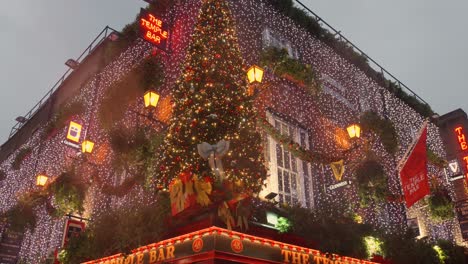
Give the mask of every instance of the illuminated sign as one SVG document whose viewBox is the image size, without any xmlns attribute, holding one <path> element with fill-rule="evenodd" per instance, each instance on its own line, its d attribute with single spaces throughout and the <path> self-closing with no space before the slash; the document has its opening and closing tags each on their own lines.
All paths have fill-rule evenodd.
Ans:
<svg viewBox="0 0 468 264">
<path fill-rule="evenodd" d="M 142 9 L 140 13 L 140 31 L 141 37 L 147 41 L 160 49 L 165 50 L 166 48 L 167 41 L 169 34 L 167 30 L 163 21 L 156 16 L 143 9 Z"/>
<path fill-rule="evenodd" d="M 468 146 L 467 144 L 465 135 L 462 127 L 460 126 L 456 128 L 455 129 L 455 133 L 456 133 L 459 145 L 462 151 L 468 150 Z"/>
<path fill-rule="evenodd" d="M 467 153 L 468 148 L 468 144 L 466 140 L 466 137 L 465 132 L 462 126 L 457 126 L 454 130 L 457 139 L 458 145 L 459 146 L 462 153 L 461 161 L 462 165 L 461 166 L 464 170 L 465 176 L 468 180 L 468 151 Z"/>
<path fill-rule="evenodd" d="M 317 250 L 306 248 L 264 238 L 215 227 L 211 227 L 148 245 L 139 248 L 131 251 L 129 255 L 119 254 L 96 260 L 86 262 L 81 264 L 149 264 L 172 263 L 196 263 L 203 258 L 207 260 L 220 260 L 211 253 L 216 252 L 221 256 L 229 256 L 238 263 L 279 263 L 302 264 L 358 264 L 374 264 L 375 262 L 367 261 L 334 254 L 326 254 Z"/>
<path fill-rule="evenodd" d="M 82 125 L 79 124 L 75 122 L 71 121 L 69 127 L 67 135 L 67 139 L 73 142 L 79 143 L 81 134 L 82 129 Z"/>
<path fill-rule="evenodd" d="M 460 172 L 460 170 L 458 162 L 456 160 L 454 161 L 450 163 L 449 162 L 449 167 L 451 171 L 451 172 L 455 174 Z"/>
</svg>

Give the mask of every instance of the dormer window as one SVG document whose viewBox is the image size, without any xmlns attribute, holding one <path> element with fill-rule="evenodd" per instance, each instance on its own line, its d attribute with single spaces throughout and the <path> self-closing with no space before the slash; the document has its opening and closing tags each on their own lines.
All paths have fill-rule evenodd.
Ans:
<svg viewBox="0 0 468 264">
<path fill-rule="evenodd" d="M 268 28 L 265 28 L 265 29 L 262 34 L 262 38 L 263 46 L 264 48 L 269 47 L 275 47 L 281 49 L 285 49 L 287 50 L 290 57 L 295 59 L 299 59 L 299 52 L 291 45 L 290 41 L 287 40 L 275 32 Z"/>
</svg>

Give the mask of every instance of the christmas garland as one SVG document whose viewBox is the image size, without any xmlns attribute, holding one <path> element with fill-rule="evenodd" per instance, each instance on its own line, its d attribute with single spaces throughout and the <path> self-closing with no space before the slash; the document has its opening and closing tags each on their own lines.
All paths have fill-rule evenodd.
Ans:
<svg viewBox="0 0 468 264">
<path fill-rule="evenodd" d="M 280 76 L 306 88 L 309 94 L 313 95 L 317 95 L 322 89 L 321 84 L 316 76 L 315 72 L 309 64 L 304 64 L 298 60 L 293 58 L 289 57 L 287 50 L 274 47 L 269 47 L 264 49 L 261 55 L 261 64 Z"/>
<path fill-rule="evenodd" d="M 30 147 L 27 147 L 20 149 L 18 153 L 14 159 L 11 164 L 12 169 L 17 170 L 19 170 L 24 159 L 26 159 L 26 157 L 32 153 L 32 149 Z"/>
<path fill-rule="evenodd" d="M 284 135 L 273 126 L 265 119 L 259 118 L 256 123 L 269 135 L 277 142 L 279 143 L 293 155 L 298 158 L 304 161 L 312 163 L 317 163 L 328 164 L 332 162 L 337 161 L 343 159 L 340 157 L 333 157 L 323 154 L 315 152 L 305 149 L 295 142 L 288 136 Z"/>
</svg>

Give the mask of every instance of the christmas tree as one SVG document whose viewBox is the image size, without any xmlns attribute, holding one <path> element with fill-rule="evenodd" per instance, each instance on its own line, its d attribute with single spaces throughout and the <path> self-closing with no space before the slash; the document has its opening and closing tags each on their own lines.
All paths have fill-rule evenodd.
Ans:
<svg viewBox="0 0 468 264">
<path fill-rule="evenodd" d="M 184 175 L 191 175 L 191 177 L 208 178 L 218 186 L 226 180 L 245 190 L 256 192 L 260 191 L 266 176 L 263 153 L 261 136 L 256 130 L 256 119 L 252 97 L 248 95 L 245 68 L 238 45 L 235 28 L 228 5 L 225 1 L 213 0 L 205 0 L 202 5 L 200 13 L 194 30 L 192 43 L 188 47 L 187 58 L 182 75 L 177 83 L 173 96 L 173 115 L 165 142 L 159 165 L 160 173 L 154 180 L 160 185 L 167 186 L 175 179 Z M 216 145 L 228 152 L 217 155 L 218 160 L 209 162 L 209 158 L 200 156 L 200 147 L 205 146 L 205 150 L 215 149 Z"/>
</svg>

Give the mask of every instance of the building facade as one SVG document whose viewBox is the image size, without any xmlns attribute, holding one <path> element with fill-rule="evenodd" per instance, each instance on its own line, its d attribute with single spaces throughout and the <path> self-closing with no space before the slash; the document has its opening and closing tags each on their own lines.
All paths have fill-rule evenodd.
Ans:
<svg viewBox="0 0 468 264">
<path fill-rule="evenodd" d="M 316 76 L 314 80 L 320 83 L 320 92 L 312 92 L 301 82 L 279 74 L 272 67 L 265 67 L 264 85 L 257 90 L 255 105 L 258 116 L 276 129 L 276 133 L 290 139 L 299 146 L 301 151 L 323 157 L 345 157 L 345 172 L 337 178 L 330 166 L 334 159 L 304 159 L 281 142 L 273 134 L 259 128 L 263 136 L 266 164 L 269 175 L 259 196 L 262 198 L 271 193 L 277 194 L 274 199 L 281 204 L 298 205 L 315 210 L 339 210 L 343 213 L 356 215 L 364 222 L 391 232 L 407 228 L 409 222 L 417 226 L 420 237 L 451 240 L 464 245 L 458 219 L 432 221 L 427 207 L 422 200 L 409 209 L 403 204 L 398 165 L 426 119 L 387 89 L 379 85 L 364 72 L 341 56 L 333 49 L 277 10 L 266 0 L 228 0 L 235 25 L 235 30 L 246 67 L 261 63 L 265 51 L 271 48 L 285 49 L 289 58 L 312 68 Z M 170 125 L 172 110 L 171 98 L 174 85 L 180 79 L 188 45 L 195 40 L 191 38 L 202 1 L 173 1 L 167 8 L 158 10 L 161 18 L 168 26 L 169 36 L 166 51 L 160 51 L 141 38 L 126 42 L 125 34 L 119 39 L 105 38 L 42 106 L 2 147 L 0 169 L 5 177 L 0 183 L 0 210 L 5 213 L 16 204 L 20 194 L 36 188 L 36 175 L 41 174 L 52 176 L 60 175 L 68 167 L 76 162 L 78 150 L 71 144 L 64 143 L 70 131 L 69 124 L 71 120 L 81 125 L 81 134 L 76 142 L 80 144 L 87 139 L 93 139 L 95 149 L 90 159 L 91 165 L 79 172 L 88 186 L 82 218 L 93 218 L 109 208 L 121 207 L 131 200 L 146 200 L 144 188 L 136 184 L 126 193 L 120 195 L 102 190 L 95 177 L 113 187 L 121 185 L 132 176 L 130 171 L 114 171 L 112 166 L 115 155 L 112 151 L 111 130 L 105 126 L 129 128 L 157 120 L 156 129 L 159 123 Z M 108 105 L 116 83 L 138 70 L 141 63 L 155 52 L 163 65 L 164 81 L 158 89 L 159 101 L 156 111 L 142 113 L 143 98 L 129 100 L 128 105 L 111 104 L 111 115 L 121 114 L 120 118 L 109 123 L 101 122 L 106 114 L 101 105 Z M 46 203 L 33 208 L 37 219 L 35 228 L 26 230 L 18 243 L 18 258 L 30 263 L 37 263 L 62 245 L 64 228 L 68 217 L 53 217 L 48 212 Z M 383 167 L 387 180 L 388 200 L 372 201 L 365 207 L 360 202 L 356 177 L 357 163 L 369 152 Z M 365 112 L 371 112 L 393 124 L 397 135 L 397 148 L 390 152 L 375 131 L 363 131 L 363 139 L 357 142 L 349 139 L 346 127 L 360 119 Z M 429 122 L 427 146 L 438 157 L 445 159 L 444 136 L 436 125 Z M 454 182 L 446 179 L 447 168 L 428 163 L 430 181 L 448 190 L 453 199 L 455 193 Z M 80 102 L 83 108 L 67 116 L 61 111 L 76 102 Z M 58 120 L 66 125 L 55 125 Z M 4 226 L 4 238 L 8 229 Z"/>
</svg>

